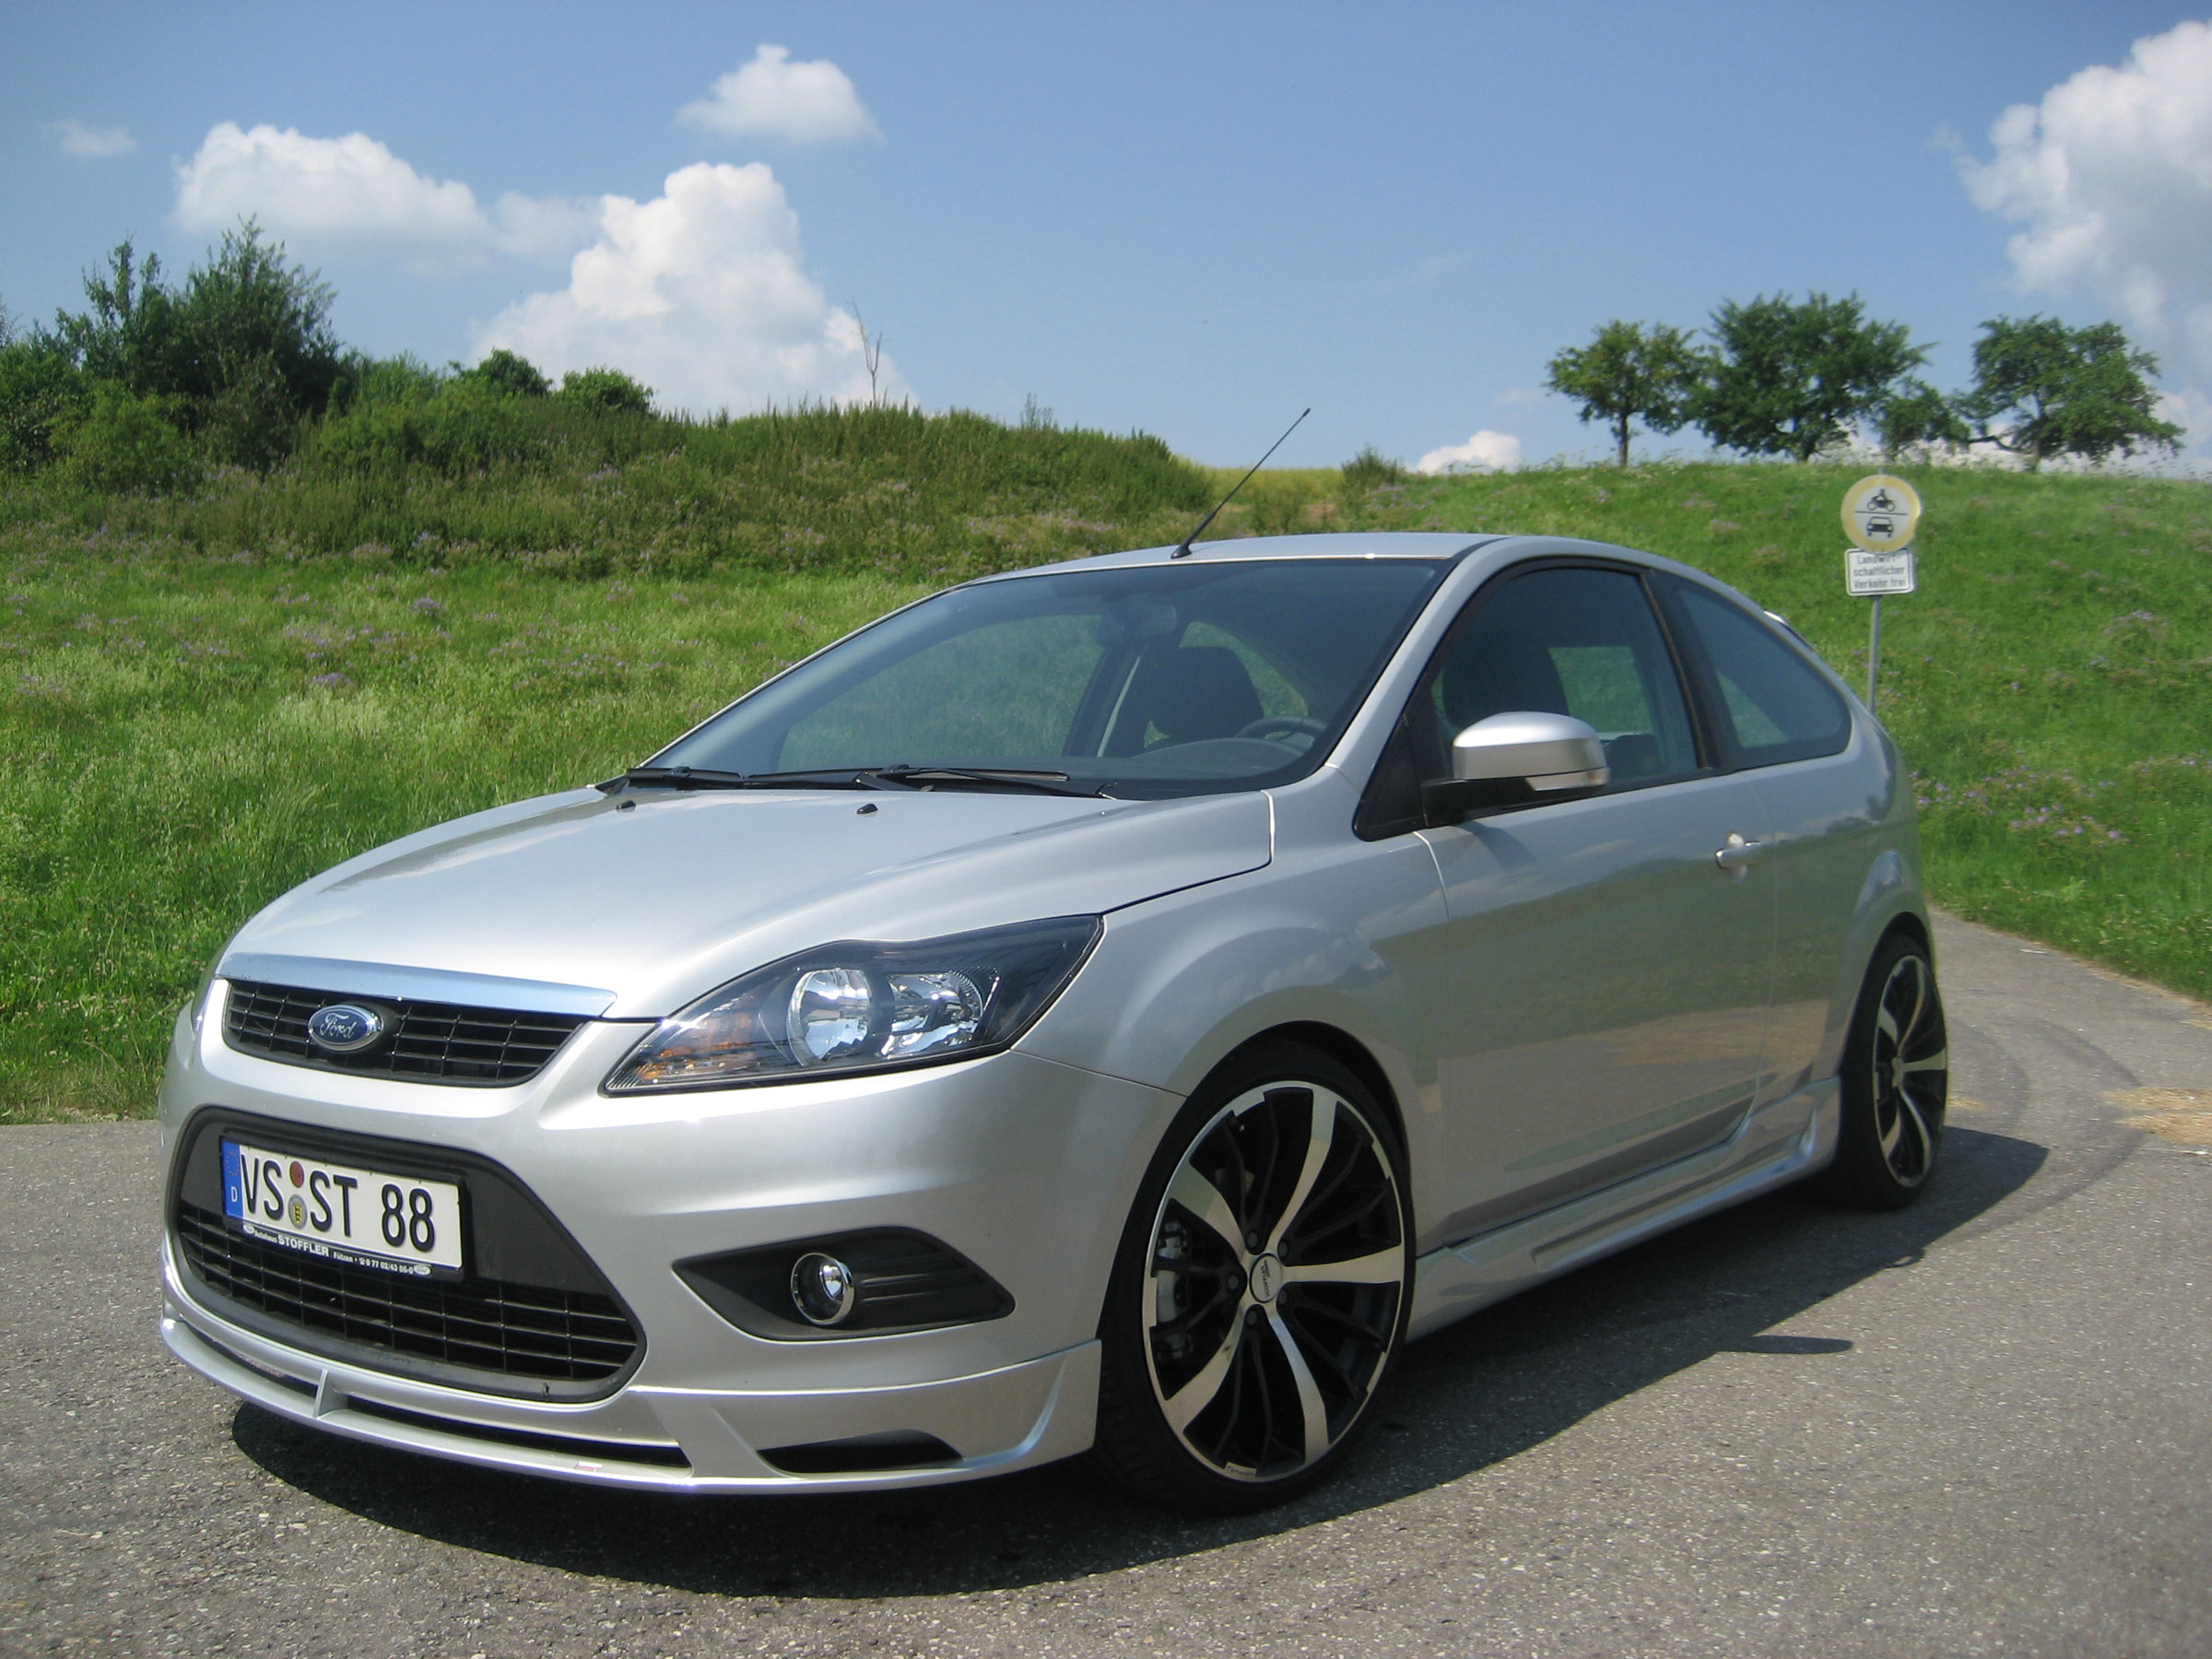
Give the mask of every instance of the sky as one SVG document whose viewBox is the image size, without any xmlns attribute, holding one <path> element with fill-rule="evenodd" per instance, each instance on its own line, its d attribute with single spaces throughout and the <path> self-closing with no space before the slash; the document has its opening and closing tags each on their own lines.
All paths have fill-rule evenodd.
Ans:
<svg viewBox="0 0 2212 1659">
<path fill-rule="evenodd" d="M 81 274 L 126 235 L 179 274 L 247 213 L 333 286 L 340 337 L 365 351 L 465 363 L 503 345 L 556 371 L 611 363 L 693 411 L 880 395 L 1017 418 L 1031 398 L 1063 425 L 1151 432 L 1209 465 L 1246 464 L 1311 405 L 1275 465 L 1333 465 L 1368 445 L 1410 463 L 1484 466 L 1606 453 L 1606 435 L 1542 387 L 1548 358 L 1613 317 L 1700 326 L 1724 299 L 1849 291 L 1931 347 L 1930 379 L 1960 387 L 1981 323 L 2000 313 L 2118 322 L 2160 358 L 2167 413 L 2190 427 L 2189 462 L 2212 462 L 2212 27 L 2167 4 L 1985 3 L 1403 5 L 623 5 L 159 6 L 75 3 L 12 7 L 0 85 L 0 302 L 20 322 L 81 304 Z"/>
</svg>

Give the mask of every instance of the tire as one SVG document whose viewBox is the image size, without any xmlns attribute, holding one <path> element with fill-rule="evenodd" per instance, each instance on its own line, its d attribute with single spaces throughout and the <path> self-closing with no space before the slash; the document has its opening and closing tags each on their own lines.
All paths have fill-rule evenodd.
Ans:
<svg viewBox="0 0 2212 1659">
<path fill-rule="evenodd" d="M 1906 934 L 1892 934 L 1876 951 L 1859 995 L 1841 1065 L 1841 1124 L 1836 1159 L 1817 1181 L 1822 1195 L 1863 1207 L 1895 1210 L 1912 1202 L 1927 1184 L 1940 1148 L 1947 1093 L 1947 1037 L 1934 968 L 1926 948 Z"/>
<path fill-rule="evenodd" d="M 1169 1507 L 1224 1514 L 1263 1507 L 1301 1492 L 1325 1477 L 1356 1437 L 1403 1341 L 1412 1287 L 1412 1234 L 1403 1151 L 1392 1124 L 1368 1089 L 1342 1065 L 1304 1047 L 1275 1043 L 1231 1058 L 1191 1098 L 1169 1131 L 1141 1188 L 1121 1241 L 1101 1319 L 1102 1374 L 1093 1465 L 1115 1484 Z"/>
</svg>

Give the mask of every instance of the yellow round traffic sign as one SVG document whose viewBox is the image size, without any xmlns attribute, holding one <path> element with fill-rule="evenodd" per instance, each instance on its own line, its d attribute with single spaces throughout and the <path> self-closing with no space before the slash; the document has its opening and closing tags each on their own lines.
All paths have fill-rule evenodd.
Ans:
<svg viewBox="0 0 2212 1659">
<path fill-rule="evenodd" d="M 1848 538 L 1856 547 L 1870 552 L 1895 552 L 1912 546 L 1923 504 L 1910 484 L 1887 475 L 1877 474 L 1862 478 L 1848 488 L 1842 501 L 1841 519 Z"/>
</svg>

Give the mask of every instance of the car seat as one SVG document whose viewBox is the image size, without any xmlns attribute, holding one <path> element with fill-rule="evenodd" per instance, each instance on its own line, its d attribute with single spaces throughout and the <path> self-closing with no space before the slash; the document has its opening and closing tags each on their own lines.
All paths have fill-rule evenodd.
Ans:
<svg viewBox="0 0 2212 1659">
<path fill-rule="evenodd" d="M 1264 714 L 1261 700 L 1241 659 L 1233 651 L 1218 645 L 1148 651 L 1136 671 L 1107 750 L 1110 754 L 1133 754 L 1143 747 L 1147 727 L 1161 735 L 1152 747 L 1231 736 Z"/>
</svg>

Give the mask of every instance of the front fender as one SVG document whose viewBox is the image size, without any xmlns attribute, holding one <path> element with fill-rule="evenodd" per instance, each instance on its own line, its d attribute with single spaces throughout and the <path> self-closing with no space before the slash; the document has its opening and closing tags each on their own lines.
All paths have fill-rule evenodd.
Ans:
<svg viewBox="0 0 2212 1659">
<path fill-rule="evenodd" d="M 1100 944 L 1076 982 L 1019 1046 L 1042 1056 L 1187 1096 L 1231 1053 L 1258 1035 L 1289 1025 L 1324 1025 L 1359 1044 L 1380 1068 L 1401 1115 L 1414 1173 L 1417 1215 L 1425 1174 L 1436 1169 L 1441 1120 L 1433 1061 L 1420 1037 L 1417 1015 L 1423 943 L 1443 921 L 1441 889 L 1426 845 L 1408 838 L 1392 848 L 1352 843 L 1323 871 L 1300 859 L 1112 912 Z"/>
</svg>

